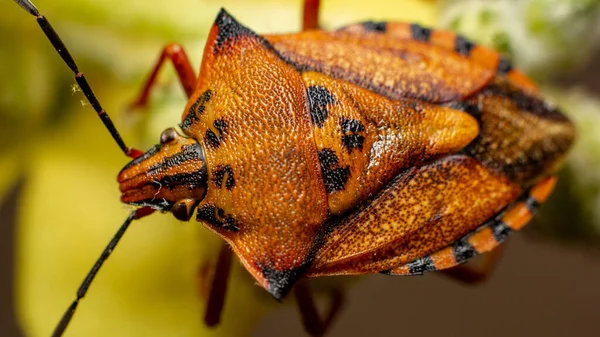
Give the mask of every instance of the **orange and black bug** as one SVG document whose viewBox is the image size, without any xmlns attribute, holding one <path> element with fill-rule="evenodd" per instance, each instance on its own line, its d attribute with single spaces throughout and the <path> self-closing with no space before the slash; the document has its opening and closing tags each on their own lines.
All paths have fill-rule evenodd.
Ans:
<svg viewBox="0 0 600 337">
<path fill-rule="evenodd" d="M 559 111 L 542 100 L 534 84 L 498 54 L 454 34 L 397 22 L 363 22 L 330 32 L 317 29 L 318 1 L 306 1 L 303 33 L 261 36 L 244 27 L 222 9 L 209 34 L 198 79 L 180 45 L 168 44 L 136 103 L 144 106 L 158 70 L 167 58 L 173 61 L 189 99 L 180 126 L 184 136 L 171 127 L 162 133 L 159 144 L 144 153 L 127 147 L 53 28 L 29 1 L 16 1 L 34 16 L 54 46 L 76 76 L 78 84 L 124 153 L 134 159 L 118 175 L 123 202 L 141 207 L 132 212 L 89 273 L 53 335 L 61 336 L 96 274 L 131 222 L 156 211 L 169 212 L 184 222 L 193 216 L 227 242 L 257 282 L 279 300 L 293 290 L 297 297 L 304 324 L 311 335 L 322 335 L 342 303 L 337 292 L 325 320 L 318 317 L 303 277 L 376 273 L 411 275 L 454 267 L 499 245 L 509 233 L 525 225 L 552 190 L 555 180 L 553 172 L 573 141 L 573 126 Z M 232 251 L 224 245 L 212 284 L 205 321 L 211 326 L 219 321 Z"/>
</svg>

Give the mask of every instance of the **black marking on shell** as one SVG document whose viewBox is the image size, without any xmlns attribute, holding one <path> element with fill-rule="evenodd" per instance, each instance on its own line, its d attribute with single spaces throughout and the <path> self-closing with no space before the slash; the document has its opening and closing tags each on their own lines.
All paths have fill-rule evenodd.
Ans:
<svg viewBox="0 0 600 337">
<path fill-rule="evenodd" d="M 318 155 L 322 171 L 325 187 L 328 194 L 338 191 L 343 190 L 349 177 L 350 171 L 349 166 L 339 167 L 339 160 L 333 149 L 326 148 L 318 152 Z"/>
<path fill-rule="evenodd" d="M 215 47 L 213 52 L 216 53 L 221 49 L 227 40 L 233 40 L 238 38 L 241 36 L 256 36 L 256 34 L 247 28 L 237 22 L 227 11 L 222 8 L 219 12 L 215 21 L 215 24 L 218 28 L 218 33 L 216 39 Z"/>
<path fill-rule="evenodd" d="M 423 274 L 425 272 L 434 271 L 437 269 L 436 268 L 430 255 L 418 259 L 412 262 L 407 264 L 407 268 L 408 266 L 410 274 L 419 275 L 419 274 Z"/>
<path fill-rule="evenodd" d="M 207 145 L 211 147 L 215 148 L 219 147 L 224 138 L 227 128 L 227 122 L 221 119 L 218 119 L 213 122 L 214 129 L 215 128 L 219 134 L 218 135 L 210 129 L 206 131 L 204 140 Z"/>
<path fill-rule="evenodd" d="M 170 168 L 180 166 L 189 161 L 204 161 L 204 155 L 203 151 L 201 147 L 198 143 L 191 144 L 182 146 L 182 151 L 176 153 L 170 156 L 166 157 L 160 162 L 154 165 L 148 169 L 148 174 L 156 174 L 162 171 L 168 170 Z"/>
<path fill-rule="evenodd" d="M 307 95 L 309 99 L 310 109 L 310 114 L 311 120 L 313 124 L 319 127 L 323 127 L 324 123 L 328 116 L 328 106 L 332 105 L 336 103 L 336 99 L 327 88 L 317 85 L 307 86 Z"/>
<path fill-rule="evenodd" d="M 354 148 L 359 148 L 361 151 L 363 146 L 364 140 L 364 136 L 360 135 L 356 135 L 355 134 L 351 135 L 343 135 L 342 138 L 342 145 L 350 150 Z"/>
<path fill-rule="evenodd" d="M 207 172 L 205 164 L 201 169 L 188 173 L 181 173 L 170 175 L 166 175 L 159 181 L 160 187 L 165 188 L 172 189 L 178 186 L 184 185 L 188 187 L 188 189 L 207 188 Z M 153 184 L 153 181 L 149 182 Z"/>
<path fill-rule="evenodd" d="M 340 118 L 340 126 L 342 127 L 342 131 L 345 133 L 355 133 L 364 131 L 365 129 L 364 125 L 358 120 L 354 119 L 347 119 L 343 116 L 341 117 Z"/>
<path fill-rule="evenodd" d="M 340 124 L 343 135 L 342 136 L 342 145 L 350 151 L 355 148 L 362 150 L 365 137 L 358 133 L 363 133 L 365 129 L 364 125 L 358 120 L 352 119 L 346 119 L 343 115 L 340 119 Z"/>
<path fill-rule="evenodd" d="M 125 170 L 129 168 L 145 161 L 153 156 L 157 153 L 158 153 L 161 148 L 161 145 L 155 145 L 143 154 L 129 162 L 121 171 Z"/>
<path fill-rule="evenodd" d="M 213 125 L 219 132 L 222 137 L 224 135 L 226 131 L 227 125 L 226 121 L 222 119 L 216 119 L 215 121 L 214 119 Z"/>
<path fill-rule="evenodd" d="M 199 121 L 199 117 L 202 116 L 205 110 L 205 105 L 211 98 L 213 94 L 211 90 L 208 89 L 202 93 L 190 107 L 188 113 L 185 117 L 183 121 L 179 125 L 182 130 L 186 130 Z"/>
<path fill-rule="evenodd" d="M 222 7 L 216 18 L 215 23 L 218 29 L 215 44 L 213 50 L 213 54 L 218 54 L 221 50 L 225 50 L 228 44 L 236 40 L 241 37 L 247 37 L 254 40 L 270 51 L 281 57 L 281 56 L 266 39 L 241 24 L 226 11 Z"/>
<path fill-rule="evenodd" d="M 309 264 L 308 263 L 296 268 L 287 270 L 277 270 L 268 267 L 264 267 L 259 264 L 257 265 L 262 272 L 267 282 L 267 290 L 273 297 L 279 301 L 283 300 L 290 291 L 297 280 L 307 272 Z"/>
<path fill-rule="evenodd" d="M 413 39 L 424 42 L 428 42 L 431 34 L 431 29 L 423 27 L 417 24 L 411 24 L 410 27 L 411 32 L 412 36 Z"/>
<path fill-rule="evenodd" d="M 362 23 L 363 28 L 367 31 L 383 33 L 387 31 L 387 22 L 381 21 L 367 21 Z"/>
<path fill-rule="evenodd" d="M 497 72 L 500 74 L 506 74 L 512 70 L 512 65 L 508 58 L 505 56 L 501 56 L 497 67 Z"/>
<path fill-rule="evenodd" d="M 217 165 L 213 173 L 213 177 L 212 179 L 215 184 L 217 188 L 221 188 L 223 185 L 223 181 L 225 180 L 225 186 L 227 190 L 232 190 L 235 186 L 235 180 L 233 171 L 230 165 Z M 225 176 L 227 177 L 226 180 Z"/>
<path fill-rule="evenodd" d="M 211 147 L 216 148 L 220 145 L 220 141 L 221 141 L 220 137 L 216 135 L 213 131 L 209 129 L 209 130 L 206 131 L 205 137 L 204 139 L 206 144 Z"/>
<path fill-rule="evenodd" d="M 475 45 L 474 43 L 466 39 L 462 36 L 461 35 L 457 35 L 455 41 L 455 46 L 454 50 L 458 53 L 465 56 L 469 56 L 471 51 Z"/>
<path fill-rule="evenodd" d="M 525 205 L 528 209 L 532 215 L 535 215 L 540 206 L 540 202 L 535 198 L 531 196 L 530 196 L 525 199 Z"/>
<path fill-rule="evenodd" d="M 234 218 L 230 214 L 226 214 L 224 210 L 211 204 L 205 204 L 198 209 L 197 214 L 197 221 L 205 221 L 218 228 L 230 231 L 235 232 L 239 231 L 239 227 L 237 223 Z"/>
<path fill-rule="evenodd" d="M 477 253 L 473 246 L 467 240 L 468 236 L 466 236 L 452 244 L 452 250 L 455 257 L 457 263 L 464 263 L 469 259 L 477 255 Z"/>
<path fill-rule="evenodd" d="M 499 220 L 495 220 L 493 221 L 495 222 L 490 225 L 490 229 L 492 230 L 493 235 L 495 239 L 498 243 L 502 243 L 506 238 L 512 231 L 512 230 L 508 225 L 503 222 Z"/>
</svg>

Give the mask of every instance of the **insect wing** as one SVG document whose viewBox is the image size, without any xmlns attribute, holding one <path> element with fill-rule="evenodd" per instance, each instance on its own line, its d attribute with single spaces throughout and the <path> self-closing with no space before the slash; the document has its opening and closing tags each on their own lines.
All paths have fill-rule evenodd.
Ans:
<svg viewBox="0 0 600 337">
<path fill-rule="evenodd" d="M 356 274 L 372 273 L 386 270 L 411 261 L 444 248 L 476 228 L 516 199 L 521 192 L 521 188 L 504 177 L 495 175 L 485 168 L 476 159 L 456 154 L 425 166 L 407 171 L 385 189 L 364 209 L 338 223 L 317 255 L 309 275 Z"/>
</svg>

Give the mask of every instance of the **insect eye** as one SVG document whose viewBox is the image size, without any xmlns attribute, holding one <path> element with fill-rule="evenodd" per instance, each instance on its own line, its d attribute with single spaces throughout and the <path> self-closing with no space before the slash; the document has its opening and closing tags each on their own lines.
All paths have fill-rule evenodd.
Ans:
<svg viewBox="0 0 600 337">
<path fill-rule="evenodd" d="M 160 139 L 160 143 L 163 144 L 169 144 L 174 142 L 179 136 L 177 132 L 176 132 L 174 128 L 169 128 L 165 130 L 161 133 Z"/>
</svg>

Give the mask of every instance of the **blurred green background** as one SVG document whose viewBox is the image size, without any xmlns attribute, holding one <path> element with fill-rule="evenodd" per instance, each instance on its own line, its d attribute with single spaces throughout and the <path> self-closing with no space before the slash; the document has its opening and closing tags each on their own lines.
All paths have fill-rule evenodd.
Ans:
<svg viewBox="0 0 600 337">
<path fill-rule="evenodd" d="M 434 275 L 409 278 L 393 278 L 376 275 L 351 280 L 348 305 L 331 331 L 331 336 L 397 335 L 532 336 L 597 336 L 594 318 L 600 298 L 600 263 L 597 248 L 600 236 L 600 59 L 597 54 L 599 1 L 587 1 L 464 1 L 362 1 L 322 0 L 322 24 L 328 29 L 367 19 L 407 21 L 435 27 L 451 27 L 478 41 L 507 52 L 519 67 L 540 81 L 547 94 L 579 125 L 579 140 L 568 161 L 558 191 L 526 233 L 510 240 L 506 256 L 490 282 L 473 290 Z M 9 0 L 0 3 L 0 140 L 7 145 L 0 148 L 0 315 L 1 336 L 47 336 L 73 297 L 79 283 L 130 210 L 120 203 L 115 175 L 127 162 L 79 91 L 73 92 L 74 79 L 45 38 L 33 18 Z M 167 2 L 103 0 L 39 0 L 34 3 L 56 28 L 129 145 L 145 149 L 157 142 L 161 130 L 178 123 L 186 100 L 169 64 L 165 67 L 148 111 L 126 111 L 163 46 L 172 40 L 183 44 L 197 70 L 200 63 L 205 37 L 219 8 L 224 7 L 241 22 L 259 32 L 297 31 L 300 27 L 301 1 L 222 1 L 172 0 Z M 236 262 L 222 325 L 214 331 L 202 326 L 204 303 L 196 284 L 199 265 L 213 261 L 220 242 L 197 222 L 182 223 L 167 215 L 155 215 L 134 224 L 97 278 L 68 331 L 67 336 L 173 336 L 304 335 L 293 304 L 280 305 L 266 295 Z M 339 282 L 337 278 L 326 279 L 323 288 Z"/>
</svg>

